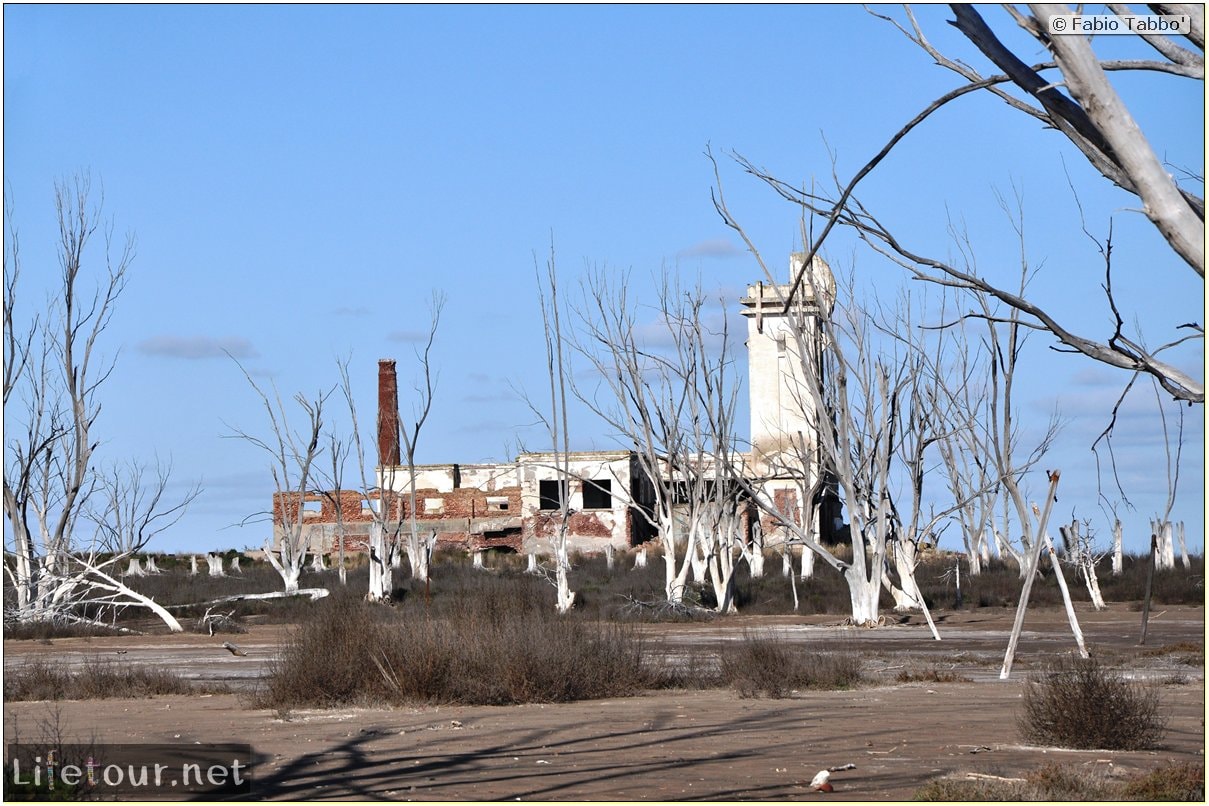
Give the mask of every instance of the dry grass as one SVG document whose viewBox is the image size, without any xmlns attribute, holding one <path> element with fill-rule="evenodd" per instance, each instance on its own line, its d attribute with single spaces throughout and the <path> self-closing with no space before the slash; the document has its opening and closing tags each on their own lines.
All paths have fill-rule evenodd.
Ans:
<svg viewBox="0 0 1209 806">
<path fill-rule="evenodd" d="M 190 681 L 168 671 L 95 658 L 88 659 L 80 669 L 73 670 L 40 658 L 28 660 L 5 673 L 3 687 L 5 701 L 37 701 L 141 698 L 159 695 L 194 693 L 202 689 Z M 206 691 L 225 690 L 206 686 Z"/>
<path fill-rule="evenodd" d="M 811 652 L 801 647 L 795 647 L 771 635 L 745 634 L 741 641 L 725 646 L 721 654 L 720 672 L 722 680 L 745 698 L 757 697 L 784 698 L 796 689 L 849 689 L 863 681 L 858 655 L 850 651 L 828 652 Z"/>
<path fill-rule="evenodd" d="M 557 616 L 543 597 L 519 595 L 515 588 L 487 586 L 477 596 L 445 602 L 437 612 L 407 614 L 368 605 L 350 597 L 337 597 L 326 610 L 294 632 L 253 704 L 278 709 L 309 705 L 327 706 L 346 703 L 410 703 L 507 704 L 527 702 L 561 702 L 631 694 L 658 682 L 642 663 L 642 643 L 636 632 L 619 625 L 598 624 Z"/>
<path fill-rule="evenodd" d="M 1174 660 L 1185 665 L 1204 666 L 1204 648 L 1202 644 L 1189 641 L 1182 641 L 1146 650 L 1141 653 L 1141 657 L 1158 657 L 1175 656 Z"/>
<path fill-rule="evenodd" d="M 612 570 L 601 556 L 575 557 L 571 586 L 578 594 L 575 617 L 596 620 L 681 620 L 705 613 L 655 606 L 663 600 L 663 561 L 652 551 L 647 568 L 634 569 L 632 556 L 619 555 Z M 163 573 L 125 579 L 131 586 L 173 610 L 183 622 L 201 618 L 207 606 L 185 607 L 231 595 L 279 590 L 282 581 L 267 563 L 243 559 L 244 571 L 216 579 L 207 575 L 204 562 L 198 575 L 190 575 L 186 558 L 159 557 Z M 396 598 L 404 601 L 432 595 L 433 600 L 458 597 L 476 589 L 486 579 L 508 579 L 512 584 L 540 585 L 545 583 L 523 574 L 524 558 L 495 552 L 486 559 L 491 572 L 473 570 L 467 552 L 443 547 L 436 554 L 430 591 L 410 580 L 405 569 L 396 572 Z M 780 573 L 780 557 L 769 554 L 764 578 L 752 579 L 745 563 L 736 569 L 736 604 L 745 615 L 794 613 L 791 585 Z M 961 573 L 963 608 L 1002 607 L 1015 603 L 1021 586 L 1016 566 L 995 559 L 977 576 Z M 847 615 L 848 592 L 841 576 L 819 564 L 813 579 L 798 582 L 799 614 Z M 1154 604 L 1203 604 L 1203 558 L 1197 556 L 1188 572 L 1181 567 L 1155 573 Z M 928 605 L 939 612 L 956 606 L 952 556 L 927 555 L 917 569 L 917 581 Z M 308 619 L 327 605 L 306 599 L 294 598 L 233 603 L 235 622 L 255 615 L 260 622 L 289 623 Z M 1106 559 L 1100 570 L 1101 587 L 1107 601 L 1139 603 L 1145 585 L 1146 557 L 1126 556 L 1123 575 L 1112 577 Z M 52 624 L 20 625 L 5 624 L 5 637 L 43 639 L 86 634 L 78 628 Z M 1060 593 L 1051 574 L 1036 583 L 1031 600 L 1036 606 L 1061 605 Z M 118 615 L 118 625 L 159 632 L 163 627 L 139 608 L 131 608 Z M 301 578 L 302 587 L 325 587 L 335 593 L 341 589 L 335 570 L 315 572 L 307 568 Z M 365 592 L 369 569 L 360 556 L 349 561 L 348 588 Z M 703 609 L 713 606 L 711 589 L 706 586 L 692 590 Z M 1070 586 L 1076 603 L 1088 600 L 1081 585 Z M 14 605 L 10 587 L 4 591 L 6 613 Z M 887 611 L 893 604 L 885 593 L 881 605 Z M 228 561 L 237 551 L 223 552 Z M 636 600 L 653 606 L 634 607 Z M 835 547 L 843 556 L 846 547 Z"/>
<path fill-rule="evenodd" d="M 922 682 L 927 683 L 944 683 L 971 682 L 971 678 L 959 674 L 951 670 L 945 670 L 934 667 L 922 668 L 911 667 L 901 670 L 896 676 L 896 681 L 902 683 Z"/>
<path fill-rule="evenodd" d="M 1025 774 L 1022 778 L 1005 777 L 997 779 L 948 777 L 931 781 L 915 793 L 913 800 L 963 802 L 1002 801 L 1204 801 L 1204 767 L 1200 764 L 1170 764 L 1120 780 L 1109 779 L 1103 772 L 1070 765 L 1051 764 Z"/>
</svg>

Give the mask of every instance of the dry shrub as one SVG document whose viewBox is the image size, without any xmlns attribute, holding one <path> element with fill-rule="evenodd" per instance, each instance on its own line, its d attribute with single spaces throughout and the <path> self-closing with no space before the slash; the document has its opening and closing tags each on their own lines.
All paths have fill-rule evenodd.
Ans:
<svg viewBox="0 0 1209 806">
<path fill-rule="evenodd" d="M 724 686 L 717 654 L 697 647 L 690 646 L 679 649 L 673 653 L 666 653 L 660 658 L 647 660 L 650 678 L 648 686 L 653 689 L 705 690 Z"/>
<path fill-rule="evenodd" d="M 795 647 L 772 634 L 754 635 L 746 632 L 741 640 L 723 648 L 720 661 L 720 672 L 723 681 L 732 687 L 744 698 L 757 697 L 782 698 L 799 689 L 848 689 L 862 681 L 859 658 L 850 651 L 828 652 L 809 652 L 801 647 Z"/>
<path fill-rule="evenodd" d="M 507 704 L 527 702 L 562 702 L 630 694 L 647 687 L 653 678 L 643 667 L 641 641 L 636 632 L 623 626 L 598 624 L 557 616 L 551 603 L 528 597 L 509 596 L 507 588 L 488 586 L 476 596 L 445 604 L 440 613 L 424 615 L 413 610 L 404 618 L 390 610 L 341 597 L 292 634 L 254 703 L 260 707 L 282 708 L 349 703 L 406 703 Z"/>
<path fill-rule="evenodd" d="M 141 698 L 159 695 L 192 693 L 199 690 L 193 683 L 169 671 L 96 658 L 89 658 L 80 669 L 74 670 L 39 658 L 26 661 L 5 673 L 3 687 L 5 701 L 81 700 L 127 698 Z"/>
<path fill-rule="evenodd" d="M 1000 801 L 1027 801 L 1025 782 L 980 779 L 972 780 L 953 777 L 945 777 L 930 781 L 915 792 L 912 797 L 913 801 L 970 803 Z"/>
<path fill-rule="evenodd" d="M 959 674 L 951 670 L 944 670 L 933 667 L 922 668 L 909 667 L 900 671 L 895 678 L 897 682 L 904 683 L 918 682 L 933 683 L 971 682 L 971 678 Z"/>
<path fill-rule="evenodd" d="M 26 622 L 6 622 L 2 630 L 5 640 L 33 640 L 48 644 L 52 639 L 81 637 L 98 637 L 119 634 L 118 630 L 112 629 L 99 624 L 68 623 L 51 619 Z"/>
<path fill-rule="evenodd" d="M 1165 722 L 1159 713 L 1158 693 L 1155 689 L 1125 680 L 1102 666 L 1094 659 L 1060 659 L 1046 667 L 1036 679 L 1024 684 L 1024 711 L 1018 723 L 1023 735 L 1032 742 L 1076 749 L 1135 750 L 1155 747 L 1165 732 Z"/>
<path fill-rule="evenodd" d="M 1204 649 L 1202 644 L 1190 641 L 1182 641 L 1156 648 L 1146 650 L 1141 653 L 1141 657 L 1163 657 L 1171 655 L 1177 656 L 1173 659 L 1182 664 L 1193 666 L 1204 666 Z"/>
<path fill-rule="evenodd" d="M 1182 763 L 1171 763 L 1145 774 L 1133 778 L 1125 783 L 1120 792 L 1120 799 L 1144 801 L 1205 801 L 1204 765 L 1187 762 Z"/>
<path fill-rule="evenodd" d="M 1137 774 L 1123 780 L 1110 779 L 1104 771 L 1071 765 L 1050 764 L 1025 774 L 1022 778 L 1008 777 L 1000 779 L 967 779 L 947 777 L 931 781 L 914 793 L 913 799 L 919 801 L 971 802 L 988 801 L 1204 801 L 1204 767 L 1198 763 L 1168 764 L 1153 771 Z"/>
</svg>

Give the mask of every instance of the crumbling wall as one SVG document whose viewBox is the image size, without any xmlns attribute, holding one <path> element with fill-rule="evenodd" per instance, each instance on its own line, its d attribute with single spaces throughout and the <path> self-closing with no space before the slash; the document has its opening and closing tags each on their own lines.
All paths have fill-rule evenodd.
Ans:
<svg viewBox="0 0 1209 806">
<path fill-rule="evenodd" d="M 303 523 L 337 523 L 337 506 L 339 506 L 343 521 L 347 523 L 366 522 L 373 522 L 373 513 L 367 506 L 370 502 L 358 491 L 344 490 L 325 493 L 316 493 L 278 492 L 273 495 L 273 521 L 275 525 L 281 526 L 288 520 L 292 522 L 297 515 L 299 498 L 303 499 L 307 507 L 302 514 Z M 309 508 L 316 505 L 317 509 Z"/>
<path fill-rule="evenodd" d="M 437 545 L 459 545 L 471 550 L 490 548 L 508 548 L 519 552 L 521 548 L 521 488 L 514 486 L 492 490 L 463 487 L 446 492 L 435 489 L 418 489 L 416 493 L 416 521 L 422 533 L 437 532 Z M 409 495 L 400 497 L 400 517 L 405 531 L 410 528 L 411 504 Z"/>
<path fill-rule="evenodd" d="M 796 524 L 801 524 L 802 513 L 799 501 L 799 494 L 796 487 L 773 489 L 773 502 L 775 507 L 785 518 Z M 781 534 L 784 530 L 777 518 L 765 513 L 760 519 L 760 523 L 765 535 Z"/>
</svg>

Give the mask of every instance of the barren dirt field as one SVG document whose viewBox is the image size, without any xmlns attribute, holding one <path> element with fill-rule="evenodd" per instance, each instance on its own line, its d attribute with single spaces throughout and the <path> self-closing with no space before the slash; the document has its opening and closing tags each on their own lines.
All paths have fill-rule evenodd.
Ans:
<svg viewBox="0 0 1209 806">
<path fill-rule="evenodd" d="M 285 715 L 243 707 L 244 696 L 274 652 L 285 628 L 259 625 L 239 636 L 178 635 L 4 642 L 5 668 L 38 654 L 67 665 L 98 657 L 166 667 L 198 680 L 227 682 L 237 693 L 127 700 L 5 703 L 5 739 L 35 739 L 40 725 L 57 716 L 64 740 L 143 743 L 248 742 L 260 760 L 252 775 L 256 799 L 601 800 L 837 799 L 847 801 L 905 800 L 932 777 L 973 773 L 1011 777 L 1054 761 L 1112 772 L 1146 771 L 1169 761 L 1204 762 L 1204 669 L 1173 651 L 1155 652 L 1181 642 L 1205 644 L 1204 610 L 1196 607 L 1159 607 L 1152 613 L 1147 646 L 1138 647 L 1141 614 L 1120 603 L 1101 613 L 1079 610 L 1089 649 L 1104 661 L 1159 685 L 1168 730 L 1161 750 L 1146 752 L 1073 751 L 1025 745 L 1017 728 L 1022 682 L 1041 662 L 1074 647 L 1062 609 L 1030 610 L 1011 681 L 997 680 L 1014 610 L 986 608 L 938 615 L 942 641 L 936 643 L 919 617 L 874 630 L 839 627 L 834 617 L 744 617 L 700 624 L 644 625 L 673 659 L 679 648 L 731 640 L 749 629 L 776 631 L 784 640 L 829 649 L 845 647 L 858 651 L 873 684 L 848 692 L 796 692 L 787 699 L 742 699 L 732 690 L 648 693 L 627 698 L 553 705 L 296 710 Z M 902 670 L 954 671 L 966 681 L 943 683 L 895 682 Z M 856 768 L 832 774 L 833 794 L 814 793 L 806 786 L 817 770 L 851 764 Z M 234 640 L 250 654 L 237 658 L 222 649 L 223 640 Z"/>
</svg>

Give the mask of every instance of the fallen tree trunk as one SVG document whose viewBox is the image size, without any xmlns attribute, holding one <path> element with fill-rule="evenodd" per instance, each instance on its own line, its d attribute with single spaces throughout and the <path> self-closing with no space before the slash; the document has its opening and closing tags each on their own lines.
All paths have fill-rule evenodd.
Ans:
<svg viewBox="0 0 1209 806">
<path fill-rule="evenodd" d="M 238 594 L 198 603 L 183 604 L 166 606 L 170 609 L 204 606 L 244 600 L 263 600 L 296 596 L 309 596 L 313 601 L 329 596 L 329 591 L 325 588 L 307 588 L 288 593 L 280 591 L 266 593 Z"/>
</svg>

